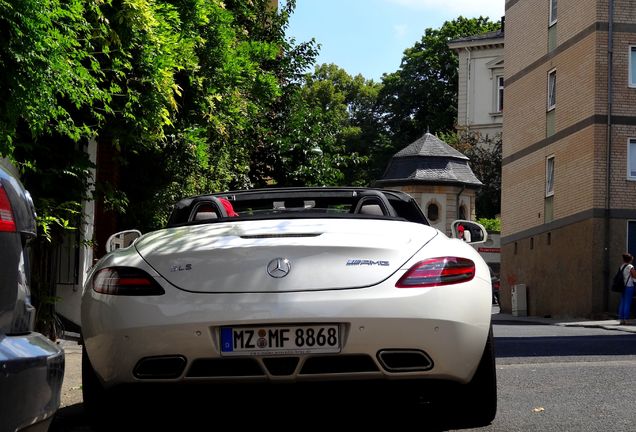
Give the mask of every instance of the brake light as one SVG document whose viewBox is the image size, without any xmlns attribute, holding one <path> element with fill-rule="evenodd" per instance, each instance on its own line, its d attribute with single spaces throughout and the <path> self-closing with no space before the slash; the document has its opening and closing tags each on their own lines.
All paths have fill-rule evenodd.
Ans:
<svg viewBox="0 0 636 432">
<path fill-rule="evenodd" d="M 459 257 L 437 257 L 418 262 L 409 269 L 400 279 L 396 284 L 396 288 L 415 288 L 439 286 L 460 283 L 472 280 L 475 274 L 475 266 L 474 262 L 468 259 Z"/>
<path fill-rule="evenodd" d="M 102 294 L 132 296 L 141 296 L 162 295 L 166 293 L 153 278 L 145 272 L 138 269 L 127 267 L 112 267 L 99 270 L 93 278 L 93 290 Z"/>
<path fill-rule="evenodd" d="M 11 204 L 4 188 L 1 184 L 0 186 L 0 232 L 16 232 L 16 226 L 12 209 Z"/>
</svg>

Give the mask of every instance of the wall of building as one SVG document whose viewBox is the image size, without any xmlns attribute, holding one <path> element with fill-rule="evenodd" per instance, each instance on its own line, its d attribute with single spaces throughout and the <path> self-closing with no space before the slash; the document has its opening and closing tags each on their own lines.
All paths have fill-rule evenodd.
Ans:
<svg viewBox="0 0 636 432">
<path fill-rule="evenodd" d="M 514 284 L 527 284 L 528 315 L 537 316 L 568 317 L 586 317 L 602 316 L 604 311 L 603 291 L 597 288 L 605 283 L 603 254 L 604 220 L 599 218 L 586 220 L 549 231 L 530 236 L 502 245 L 501 286 L 501 305 L 504 310 L 511 310 L 511 289 Z M 609 301 L 611 311 L 616 308 L 618 296 L 611 292 Z M 616 233 L 617 238 L 621 233 Z"/>
<path fill-rule="evenodd" d="M 549 0 L 508 0 L 506 6 L 505 60 L 506 70 L 505 110 L 502 177 L 502 271 L 501 275 L 502 307 L 509 310 L 511 286 L 518 283 L 528 284 L 528 314 L 542 316 L 595 316 L 613 308 L 613 297 L 606 290 L 608 278 L 607 256 L 620 257 L 619 250 L 624 250 L 625 227 L 623 222 L 622 234 L 617 231 L 621 219 L 614 219 L 609 225 L 605 222 L 607 118 L 607 35 L 598 19 L 603 5 L 595 0 L 559 0 L 557 25 L 551 31 L 556 37 L 556 48 L 548 50 L 548 34 Z M 550 155 L 555 159 L 553 210 L 552 218 L 545 218 L 546 159 Z M 556 69 L 556 108 L 553 113 L 553 132 L 549 126 L 547 110 L 548 72 Z M 607 232 L 613 238 L 623 235 L 623 244 L 612 246 L 608 255 L 605 251 Z M 626 140 L 621 149 L 615 146 L 612 151 L 612 158 L 620 158 L 620 152 L 626 151 Z M 626 182 L 624 173 L 621 181 L 616 180 L 613 189 Z"/>
<path fill-rule="evenodd" d="M 590 126 L 568 136 L 563 139 L 545 146 L 539 150 L 503 165 L 502 176 L 505 187 L 502 187 L 502 236 L 510 236 L 583 212 L 593 208 L 595 193 L 595 188 L 601 188 L 605 183 L 595 182 L 595 150 L 596 136 L 603 134 L 596 133 L 599 128 Z M 546 219 L 545 208 L 546 158 L 554 155 L 555 165 L 553 208 L 553 220 Z"/>
<path fill-rule="evenodd" d="M 459 196 L 459 204 L 464 205 L 470 220 L 475 220 L 475 210 L 476 190 L 463 188 L 458 186 L 448 185 L 404 185 L 402 186 L 391 186 L 391 189 L 399 190 L 409 194 L 415 199 L 426 215 L 426 207 L 429 202 L 433 201 L 440 205 L 440 217 L 438 221 L 432 222 L 433 226 L 448 235 L 451 234 L 450 226 L 453 221 L 458 219 L 458 194 Z"/>
<path fill-rule="evenodd" d="M 459 65 L 458 76 L 458 129 L 468 129 L 491 137 L 501 132 L 503 117 L 500 113 L 495 113 L 496 90 L 497 86 L 496 75 L 503 75 L 503 67 L 490 68 L 488 64 L 499 58 L 504 58 L 503 45 L 487 45 L 481 46 L 470 46 L 457 49 Z"/>
</svg>

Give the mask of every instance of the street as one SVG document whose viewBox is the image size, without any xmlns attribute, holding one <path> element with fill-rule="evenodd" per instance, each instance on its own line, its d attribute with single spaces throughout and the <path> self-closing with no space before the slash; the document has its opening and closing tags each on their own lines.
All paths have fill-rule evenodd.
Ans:
<svg viewBox="0 0 636 432">
<path fill-rule="evenodd" d="M 462 430 L 507 432 L 520 431 L 633 431 L 636 427 L 634 392 L 636 385 L 636 333 L 617 330 L 611 326 L 564 325 L 556 322 L 542 322 L 496 314 L 493 318 L 497 360 L 499 408 L 495 421 L 488 427 Z M 81 400 L 80 347 L 73 343 L 64 344 L 67 356 L 66 372 L 63 393 L 63 406 L 59 411 L 50 430 L 54 432 L 84 432 L 93 431 L 83 411 Z M 312 399 L 312 406 L 305 407 L 307 413 L 332 416 L 327 422 L 334 424 L 336 418 L 342 418 L 346 424 L 353 422 L 398 421 L 395 410 L 353 409 L 347 405 L 325 403 L 321 406 Z M 263 405 L 256 402 L 251 408 L 246 401 L 245 415 L 224 421 L 248 427 L 255 427 L 289 421 L 295 415 L 286 407 L 279 407 L 276 413 L 258 408 Z M 201 411 L 201 405 L 195 409 L 201 419 L 219 424 L 228 408 L 217 405 L 211 402 L 207 411 Z M 417 418 L 409 418 L 405 425 L 417 419 L 423 430 L 450 430 L 427 422 L 428 416 L 422 415 Z M 175 400 L 163 399 L 155 412 L 165 414 L 178 399 L 175 395 Z M 178 421 L 186 417 L 179 413 L 169 418 Z"/>
<path fill-rule="evenodd" d="M 571 327 L 537 324 L 516 321 L 496 320 L 494 330 L 496 341 L 499 407 L 497 417 L 491 426 L 477 430 L 489 431 L 634 431 L 636 426 L 636 414 L 634 396 L 636 381 L 636 334 L 602 328 Z"/>
</svg>

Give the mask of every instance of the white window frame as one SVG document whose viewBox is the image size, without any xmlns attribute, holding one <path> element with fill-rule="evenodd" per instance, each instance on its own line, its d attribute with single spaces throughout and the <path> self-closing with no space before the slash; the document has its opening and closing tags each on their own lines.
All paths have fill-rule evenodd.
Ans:
<svg viewBox="0 0 636 432">
<path fill-rule="evenodd" d="M 554 195 L 554 182 L 555 160 L 555 155 L 551 155 L 546 157 L 546 163 L 545 167 L 546 171 L 545 184 L 545 196 L 546 198 Z"/>
<path fill-rule="evenodd" d="M 557 20 L 557 0 L 549 0 L 549 26 L 556 24 Z"/>
<path fill-rule="evenodd" d="M 628 48 L 628 86 L 632 88 L 636 88 L 636 45 L 630 45 Z M 632 77 L 634 78 L 632 81 Z"/>
<path fill-rule="evenodd" d="M 636 180 L 636 137 L 629 137 L 627 144 L 627 164 L 626 162 L 627 178 L 629 180 Z M 632 167 L 632 157 L 634 159 L 634 163 Z"/>
<path fill-rule="evenodd" d="M 500 113 L 503 111 L 504 83 L 504 75 L 498 75 L 495 77 L 496 81 L 496 87 L 495 110 L 496 113 Z"/>
<path fill-rule="evenodd" d="M 557 78 L 556 69 L 553 69 L 548 72 L 547 85 L 547 111 L 553 111 L 556 107 L 556 82 Z M 551 83 L 553 80 L 554 84 L 551 89 Z M 554 78 L 552 81 L 552 76 Z"/>
</svg>

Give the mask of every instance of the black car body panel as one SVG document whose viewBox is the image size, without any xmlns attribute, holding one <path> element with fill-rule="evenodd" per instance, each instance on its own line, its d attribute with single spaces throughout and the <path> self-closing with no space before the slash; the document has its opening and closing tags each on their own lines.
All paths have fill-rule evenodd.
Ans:
<svg viewBox="0 0 636 432">
<path fill-rule="evenodd" d="M 0 414 L 0 430 L 15 431 L 37 424 L 49 422 L 59 406 L 64 368 L 64 352 L 54 343 L 39 333 L 34 332 L 35 310 L 31 303 L 29 256 L 27 252 L 28 241 L 36 235 L 35 211 L 31 197 L 18 179 L 15 169 L 4 159 L 0 159 L 0 262 L 2 266 L 0 273 Z"/>
</svg>

